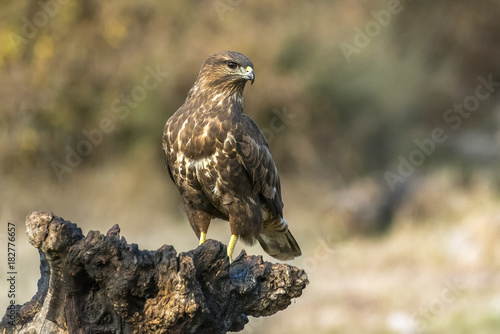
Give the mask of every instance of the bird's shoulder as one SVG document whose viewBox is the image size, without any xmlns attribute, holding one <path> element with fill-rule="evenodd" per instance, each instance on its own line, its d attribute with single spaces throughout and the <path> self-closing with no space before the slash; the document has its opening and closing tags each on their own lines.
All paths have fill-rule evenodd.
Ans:
<svg viewBox="0 0 500 334">
<path fill-rule="evenodd" d="M 233 120 L 233 124 L 234 134 L 236 138 L 240 141 L 253 143 L 255 145 L 263 146 L 267 148 L 268 146 L 266 139 L 262 132 L 254 120 L 249 116 L 247 114 L 241 113 Z"/>
</svg>

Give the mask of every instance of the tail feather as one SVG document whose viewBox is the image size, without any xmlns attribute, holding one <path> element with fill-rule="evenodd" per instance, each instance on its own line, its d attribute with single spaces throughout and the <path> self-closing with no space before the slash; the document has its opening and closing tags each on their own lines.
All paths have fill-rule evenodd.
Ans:
<svg viewBox="0 0 500 334">
<path fill-rule="evenodd" d="M 299 246 L 295 239 L 291 233 L 290 230 L 286 230 L 286 232 L 270 231 L 264 231 L 259 235 L 258 240 L 263 250 L 271 256 L 279 260 L 291 260 L 301 255 L 301 251 Z"/>
</svg>

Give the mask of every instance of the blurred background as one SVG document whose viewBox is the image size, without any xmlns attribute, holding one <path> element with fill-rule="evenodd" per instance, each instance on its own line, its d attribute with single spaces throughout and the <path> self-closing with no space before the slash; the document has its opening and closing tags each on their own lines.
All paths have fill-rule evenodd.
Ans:
<svg viewBox="0 0 500 334">
<path fill-rule="evenodd" d="M 17 273 L 16 304 L 23 304 L 34 295 L 39 274 L 38 252 L 28 243 L 23 222 L 28 213 L 37 210 L 49 211 L 78 224 L 85 234 L 90 230 L 105 232 L 117 222 L 125 239 L 143 249 L 156 249 L 170 243 L 180 252 L 195 248 L 198 242 L 186 219 L 178 194 L 164 166 L 160 142 L 164 124 L 183 102 L 206 56 L 227 49 L 245 53 L 255 65 L 256 82 L 245 89 L 245 111 L 257 122 L 265 134 L 282 179 L 285 215 L 304 255 L 290 263 L 305 269 L 311 282 L 299 299 L 283 312 L 269 318 L 251 318 L 244 333 L 497 333 L 500 326 L 500 208 L 499 204 L 500 103 L 500 2 L 494 1 L 468 2 L 464 0 L 422 1 L 310 1 L 302 3 L 231 0 L 189 1 L 137 1 L 4 0 L 0 18 L 0 294 L 0 310 L 7 306 L 7 222 L 16 223 Z M 213 221 L 208 236 L 226 243 L 230 239 L 227 223 Z M 264 254 L 258 246 L 245 248 L 250 254 Z"/>
</svg>

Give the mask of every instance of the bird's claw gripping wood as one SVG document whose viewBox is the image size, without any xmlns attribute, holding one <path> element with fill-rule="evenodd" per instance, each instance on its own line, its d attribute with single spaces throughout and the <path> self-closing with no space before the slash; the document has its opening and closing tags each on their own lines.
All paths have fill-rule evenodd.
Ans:
<svg viewBox="0 0 500 334">
<path fill-rule="evenodd" d="M 230 262 L 233 262 L 232 257 L 237 240 L 237 236 L 232 234 L 227 248 L 227 254 L 229 258 Z M 206 233 L 204 232 L 200 232 L 199 246 L 205 242 L 206 238 Z"/>
</svg>

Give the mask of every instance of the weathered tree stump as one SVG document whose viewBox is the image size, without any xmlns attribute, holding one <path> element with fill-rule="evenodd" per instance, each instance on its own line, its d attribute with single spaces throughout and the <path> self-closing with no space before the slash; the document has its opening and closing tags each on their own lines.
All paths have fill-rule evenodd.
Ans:
<svg viewBox="0 0 500 334">
<path fill-rule="evenodd" d="M 27 216 L 26 225 L 30 243 L 39 249 L 41 277 L 38 282 L 38 291 L 29 303 L 15 307 L 15 317 L 8 309 L 0 324 L 0 333 L 154 333 L 223 333 L 242 330 L 248 320 L 247 316 L 268 316 L 286 308 L 293 298 L 299 297 L 308 282 L 306 272 L 284 263 L 275 264 L 264 262 L 261 256 L 249 256 L 243 253 L 231 265 L 226 254 L 226 246 L 214 240 L 209 240 L 194 250 L 178 254 L 173 247 L 165 245 L 155 251 L 139 250 L 137 244 L 128 244 L 124 238 L 120 238 L 118 225 L 114 226 L 104 235 L 92 230 L 85 237 L 75 224 L 49 213 L 35 212 Z"/>
</svg>

